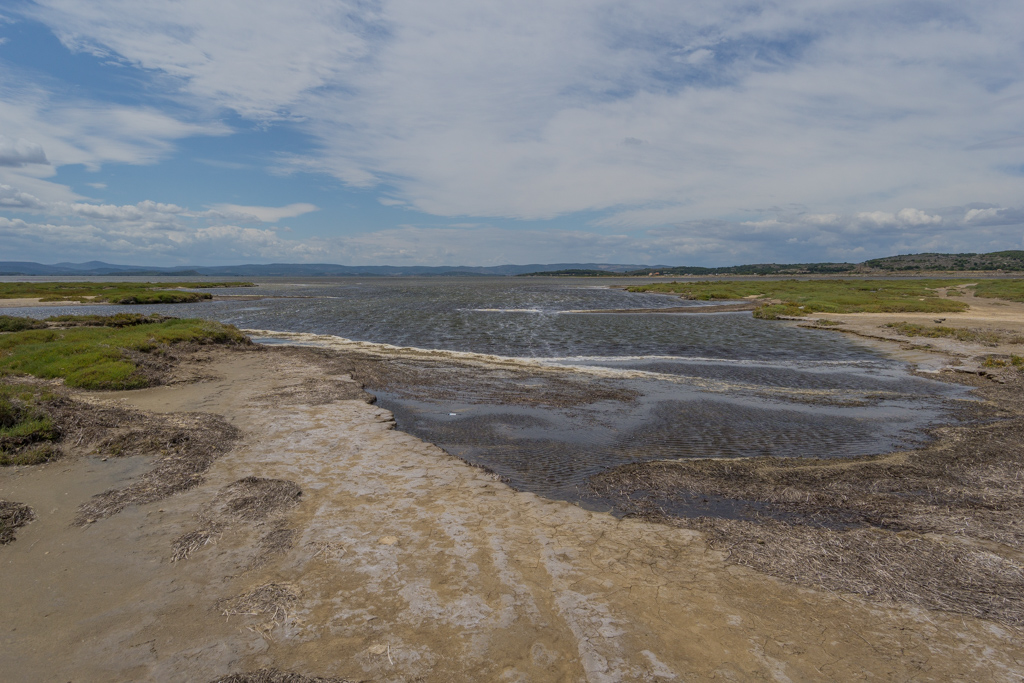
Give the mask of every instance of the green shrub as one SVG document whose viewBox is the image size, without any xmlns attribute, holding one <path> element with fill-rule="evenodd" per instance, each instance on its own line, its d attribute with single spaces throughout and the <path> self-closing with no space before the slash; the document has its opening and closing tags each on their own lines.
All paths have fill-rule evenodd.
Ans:
<svg viewBox="0 0 1024 683">
<path fill-rule="evenodd" d="M 16 332 L 31 329 L 38 329 L 47 327 L 45 323 L 37 319 L 4 315 L 0 315 L 0 332 Z"/>
</svg>

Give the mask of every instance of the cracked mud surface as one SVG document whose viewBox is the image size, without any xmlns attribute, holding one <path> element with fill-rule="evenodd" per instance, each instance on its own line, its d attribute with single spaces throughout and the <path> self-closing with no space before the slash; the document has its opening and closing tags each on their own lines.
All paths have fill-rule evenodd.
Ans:
<svg viewBox="0 0 1024 683">
<path fill-rule="evenodd" d="M 160 681 L 277 680 L 261 673 L 371 681 L 499 680 L 503 681 L 838 680 L 1017 680 L 1022 672 L 1022 631 L 980 619 L 799 587 L 729 563 L 696 531 L 597 513 L 510 489 L 482 470 L 465 465 L 436 447 L 394 429 L 392 414 L 365 401 L 359 387 L 319 352 L 280 347 L 261 354 L 224 352 L 208 365 L 217 371 L 204 380 L 103 396 L 100 400 L 152 412 L 210 412 L 221 416 L 243 434 L 233 449 L 211 464 L 203 484 L 160 501 L 128 508 L 85 527 L 72 527 L 77 506 L 96 493 L 134 481 L 151 466 L 152 457 L 78 458 L 0 473 L 0 497 L 32 505 L 38 519 L 19 529 L 17 542 L 0 548 L 4 580 L 0 653 L 8 681 Z M 303 493 L 277 515 L 228 526 L 212 541 L 172 564 L 173 545 L 218 500 L 218 492 L 247 477 L 294 483 Z M 262 542 L 282 528 L 293 531 L 274 553 L 263 553 Z"/>
</svg>

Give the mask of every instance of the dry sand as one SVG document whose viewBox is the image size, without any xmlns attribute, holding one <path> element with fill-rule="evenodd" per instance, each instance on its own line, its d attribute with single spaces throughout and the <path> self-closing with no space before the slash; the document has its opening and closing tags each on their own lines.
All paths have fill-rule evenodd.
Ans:
<svg viewBox="0 0 1024 683">
<path fill-rule="evenodd" d="M 19 530 L 16 542 L 0 547 L 3 679 L 9 681 L 204 681 L 270 666 L 307 675 L 378 681 L 602 681 L 1019 680 L 1024 676 L 1022 631 L 987 621 L 794 586 L 728 562 L 696 531 L 597 513 L 510 489 L 490 476 L 395 428 L 390 413 L 365 401 L 358 386 L 307 350 L 277 347 L 262 352 L 219 350 L 211 361 L 180 369 L 195 380 L 146 390 L 89 396 L 89 400 L 157 412 L 203 411 L 221 415 L 244 434 L 234 449 L 213 464 L 203 485 L 158 502 L 133 507 L 83 527 L 72 527 L 77 508 L 93 495 L 136 479 L 152 465 L 152 458 L 72 457 L 49 465 L 0 471 L 0 498 L 30 504 L 39 518 Z M 259 516 L 225 502 L 246 476 L 293 482 L 303 495 Z M 202 539 L 186 559 L 170 562 L 182 539 Z M 994 304 L 975 313 L 997 317 L 1002 307 Z M 866 318 L 854 324 L 872 332 L 879 321 Z M 1010 328 L 1019 312 L 998 319 L 998 326 Z"/>
<path fill-rule="evenodd" d="M 40 307 L 74 306 L 78 305 L 82 305 L 82 302 L 76 301 L 41 301 L 41 298 L 5 298 L 0 300 L 0 309 L 7 308 Z"/>
</svg>

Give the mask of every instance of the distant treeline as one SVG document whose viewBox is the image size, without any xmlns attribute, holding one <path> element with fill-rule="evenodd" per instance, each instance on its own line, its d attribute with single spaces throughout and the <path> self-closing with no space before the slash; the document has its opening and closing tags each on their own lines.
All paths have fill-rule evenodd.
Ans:
<svg viewBox="0 0 1024 683">
<path fill-rule="evenodd" d="M 981 254 L 970 253 L 948 254 L 933 253 L 901 255 L 869 260 L 861 263 L 834 262 L 787 264 L 755 264 L 721 267 L 675 266 L 652 266 L 641 269 L 615 273 L 602 270 L 586 269 L 567 269 L 526 273 L 527 276 L 671 276 L 692 275 L 697 276 L 720 275 L 796 275 L 893 272 L 934 271 L 1024 271 L 1024 251 L 1013 250 Z"/>
</svg>

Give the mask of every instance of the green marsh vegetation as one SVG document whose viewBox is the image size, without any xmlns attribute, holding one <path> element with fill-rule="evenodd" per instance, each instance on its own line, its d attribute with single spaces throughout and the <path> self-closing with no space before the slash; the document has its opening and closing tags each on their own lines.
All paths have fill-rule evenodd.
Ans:
<svg viewBox="0 0 1024 683">
<path fill-rule="evenodd" d="M 43 389 L 26 385 L 0 384 L 0 466 L 40 464 L 59 457 L 60 451 L 52 444 L 59 438 L 59 432 L 46 408 L 46 402 L 53 398 L 52 393 Z"/>
<path fill-rule="evenodd" d="M 0 332 L 16 332 L 31 329 L 39 329 L 49 327 L 45 322 L 31 318 L 5 315 L 0 315 Z"/>
<path fill-rule="evenodd" d="M 768 301 L 754 312 L 754 316 L 763 319 L 776 319 L 782 316 L 802 317 L 812 313 L 899 312 L 925 312 L 934 313 L 963 311 L 969 307 L 964 301 L 941 298 L 936 289 L 967 284 L 972 280 L 930 279 L 869 280 L 827 280 L 723 281 L 681 282 L 661 283 L 631 287 L 628 291 L 673 293 L 690 300 L 734 300 L 753 298 L 779 301 L 775 304 Z M 987 285 L 985 291 L 1001 297 L 1004 292 L 1012 293 L 1019 290 L 1024 298 L 1024 280 L 990 281 L 1000 286 L 989 288 L 990 280 L 977 285 Z"/>
<path fill-rule="evenodd" d="M 1007 332 L 1002 332 L 994 330 L 984 330 L 943 326 L 935 326 L 904 322 L 886 323 L 883 327 L 892 329 L 899 334 L 910 337 L 951 338 L 965 342 L 971 342 L 994 346 L 1004 342 L 1013 344 L 1024 343 L 1024 336 Z"/>
<path fill-rule="evenodd" d="M 9 282 L 0 284 L 0 299 L 37 298 L 44 302 L 57 302 L 61 301 L 118 304 L 144 304 L 191 303 L 213 298 L 210 293 L 181 291 L 181 289 L 202 289 L 232 287 L 250 287 L 256 285 L 246 282 L 227 282 L 205 283 L 201 282 L 163 283 L 89 282 Z"/>
<path fill-rule="evenodd" d="M 1024 302 L 1024 280 L 1020 279 L 999 279 L 997 280 L 987 280 L 979 281 L 974 288 L 975 296 L 985 298 L 995 298 L 1019 302 Z"/>
<path fill-rule="evenodd" d="M 249 340 L 234 327 L 217 322 L 197 319 L 149 318 L 145 316 L 110 316 L 107 320 L 100 316 L 61 316 L 53 321 L 62 326 L 43 329 L 28 329 L 0 334 L 0 377 L 12 375 L 28 375 L 45 379 L 63 379 L 66 386 L 98 390 L 128 389 L 146 387 L 154 382 L 152 375 L 144 370 L 149 358 L 167 354 L 172 346 L 180 344 L 248 344 Z"/>
<path fill-rule="evenodd" d="M 990 357 L 985 359 L 982 366 L 989 368 L 1013 368 L 1024 373 L 1024 356 L 1014 354 L 1010 354 L 1009 358 L 1000 358 Z"/>
</svg>

